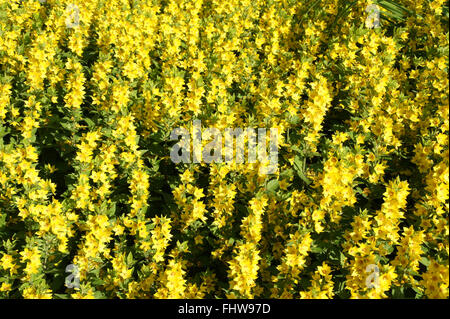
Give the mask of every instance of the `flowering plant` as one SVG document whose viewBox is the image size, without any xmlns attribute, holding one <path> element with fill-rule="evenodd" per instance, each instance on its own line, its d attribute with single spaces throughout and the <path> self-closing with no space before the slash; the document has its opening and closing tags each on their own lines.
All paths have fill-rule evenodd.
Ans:
<svg viewBox="0 0 450 319">
<path fill-rule="evenodd" d="M 294 0 L 94 0 L 0 0 L 0 298 L 449 298 L 449 138 L 448 59 L 449 55 L 448 0 L 353 1 L 333 0 L 298 1 Z M 261 175 L 261 162 L 173 163 L 170 158 L 172 129 L 180 127 L 189 130 L 194 120 L 201 120 L 203 126 L 223 130 L 236 127 L 276 128 L 279 135 L 277 170 Z"/>
</svg>

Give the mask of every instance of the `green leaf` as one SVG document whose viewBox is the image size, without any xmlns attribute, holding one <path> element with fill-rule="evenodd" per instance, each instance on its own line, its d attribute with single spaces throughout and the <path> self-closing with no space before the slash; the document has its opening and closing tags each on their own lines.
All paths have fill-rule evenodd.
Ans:
<svg viewBox="0 0 450 319">
<path fill-rule="evenodd" d="M 95 123 L 90 119 L 86 117 L 82 120 L 84 120 L 86 122 L 89 128 L 93 128 L 95 125 Z"/>
<path fill-rule="evenodd" d="M 430 262 L 428 258 L 424 257 L 423 257 L 418 261 L 427 267 L 429 266 Z"/>
<path fill-rule="evenodd" d="M 318 246 L 312 246 L 311 248 L 311 252 L 314 253 L 321 253 L 323 250 L 323 248 Z"/>
<path fill-rule="evenodd" d="M 133 259 L 132 251 L 131 253 L 130 251 L 127 257 L 127 265 L 129 265 L 129 266 L 133 264 L 134 260 Z"/>
<path fill-rule="evenodd" d="M 305 165 L 305 161 L 302 162 L 298 156 L 296 155 L 294 159 L 294 168 L 297 174 L 307 185 L 311 184 L 311 181 L 306 177 L 304 173 Z"/>
<path fill-rule="evenodd" d="M 279 181 L 277 179 L 273 179 L 267 183 L 266 190 L 269 192 L 274 193 L 278 190 L 279 186 Z"/>
<path fill-rule="evenodd" d="M 400 299 L 404 298 L 404 286 L 394 286 L 392 289 L 392 294 L 393 298 L 397 298 Z"/>
<path fill-rule="evenodd" d="M 346 259 L 345 255 L 341 252 L 340 251 L 339 259 L 340 265 L 343 266 L 344 266 L 345 260 Z"/>
<path fill-rule="evenodd" d="M 104 285 L 105 282 L 103 280 L 99 279 L 96 279 L 92 281 L 92 285 L 95 286 L 100 286 Z"/>
</svg>

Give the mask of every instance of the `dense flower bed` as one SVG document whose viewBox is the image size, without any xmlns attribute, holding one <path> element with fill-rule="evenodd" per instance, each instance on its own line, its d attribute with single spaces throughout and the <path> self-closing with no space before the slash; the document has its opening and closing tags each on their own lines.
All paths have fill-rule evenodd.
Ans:
<svg viewBox="0 0 450 319">
<path fill-rule="evenodd" d="M 371 17 L 370 1 L 319 0 L 309 1 L 285 0 L 69 0 L 0 0 L 0 298 L 449 298 L 449 276 L 449 101 L 448 96 L 449 18 L 448 1 L 439 0 L 376 1 L 380 11 L 379 27 Z M 261 163 L 172 163 L 170 131 L 178 127 L 190 128 L 195 119 L 202 120 L 202 127 L 231 128 L 238 127 L 277 128 L 280 135 L 278 167 L 276 174 L 260 174 Z"/>
</svg>

